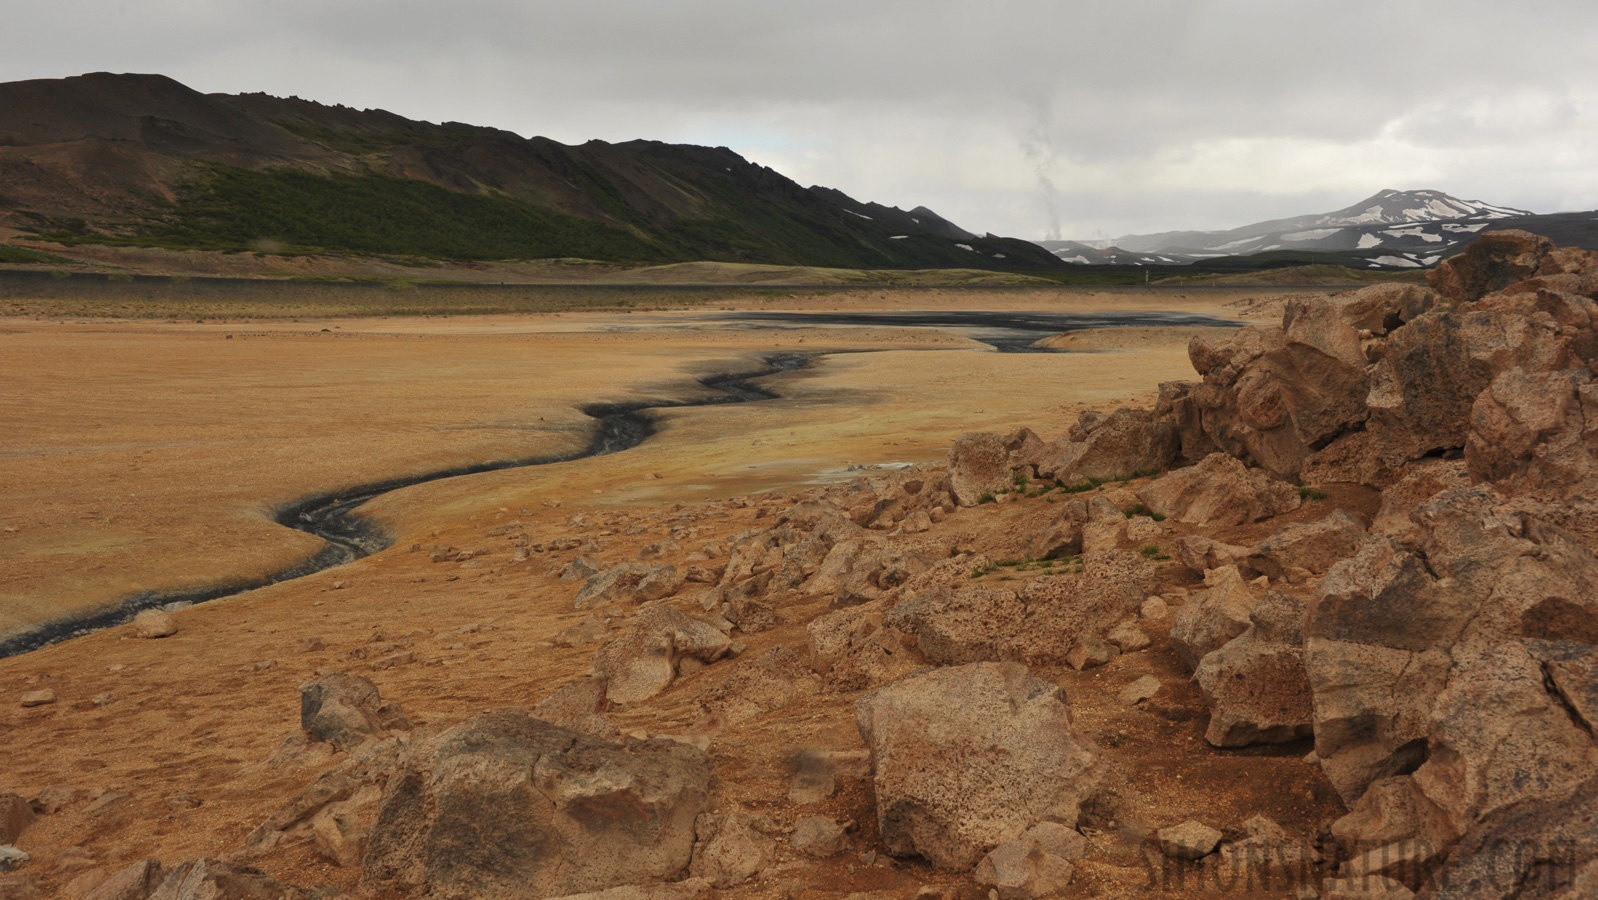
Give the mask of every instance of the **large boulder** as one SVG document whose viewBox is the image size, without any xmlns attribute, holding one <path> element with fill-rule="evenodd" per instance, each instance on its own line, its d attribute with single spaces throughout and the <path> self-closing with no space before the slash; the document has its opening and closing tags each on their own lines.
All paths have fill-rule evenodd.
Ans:
<svg viewBox="0 0 1598 900">
<path fill-rule="evenodd" d="M 332 672 L 300 685 L 301 701 L 301 728 L 311 740 L 329 743 L 341 749 L 347 749 L 373 738 L 384 738 L 395 732 L 410 731 L 414 726 L 395 702 L 385 702 L 374 684 L 362 676 Z"/>
<path fill-rule="evenodd" d="M 1303 503 L 1295 486 L 1272 477 L 1262 470 L 1250 469 L 1237 459 L 1224 453 L 1215 453 L 1195 465 L 1171 472 L 1143 487 L 1136 494 L 1150 510 L 1182 523 L 1200 525 L 1239 525 L 1257 521 L 1297 509 Z"/>
<path fill-rule="evenodd" d="M 694 848 L 690 868 L 692 874 L 720 888 L 732 887 L 750 880 L 771 864 L 776 843 L 763 833 L 761 826 L 766 824 L 744 810 L 736 809 L 727 812 L 701 814 L 696 823 L 697 842 Z"/>
<path fill-rule="evenodd" d="M 1535 293 L 1497 294 L 1467 306 L 1440 305 L 1399 329 L 1387 341 L 1385 356 L 1372 368 L 1368 428 L 1377 457 L 1388 466 L 1400 466 L 1423 457 L 1465 448 L 1472 423 L 1472 409 L 1479 395 L 1501 374 L 1517 368 L 1533 374 L 1563 371 L 1583 364 L 1595 353 L 1593 319 L 1598 310 L 1591 299 L 1578 295 L 1546 291 Z"/>
<path fill-rule="evenodd" d="M 1512 805 L 1485 818 L 1456 845 L 1446 862 L 1419 894 L 1429 900 L 1571 900 L 1598 895 L 1598 819 L 1592 812 L 1598 805 L 1598 776 L 1554 797 Z"/>
<path fill-rule="evenodd" d="M 1010 452 L 1001 436 L 990 433 L 968 433 L 960 435 L 950 449 L 948 467 L 950 489 L 956 502 L 962 507 L 976 506 L 982 496 L 1011 488 L 1013 476 L 1010 464 Z"/>
<path fill-rule="evenodd" d="M 1273 580 L 1281 579 L 1294 569 L 1303 569 L 1315 574 L 1322 574 L 1337 562 L 1352 556 L 1366 532 L 1358 520 L 1345 511 L 1339 510 L 1327 517 L 1314 522 L 1292 525 L 1279 530 L 1253 547 L 1242 561 L 1244 566 Z"/>
<path fill-rule="evenodd" d="M 675 567 L 649 563 L 634 562 L 618 565 L 590 577 L 579 591 L 574 601 L 575 608 L 581 610 L 599 608 L 621 603 L 650 602 L 670 595 L 682 586 L 684 578 Z"/>
<path fill-rule="evenodd" d="M 1122 407 L 1107 416 L 1091 410 L 1082 414 L 1078 424 L 1066 435 L 1052 445 L 1037 469 L 1039 475 L 1068 485 L 1094 480 L 1107 480 L 1162 471 L 1169 467 L 1177 457 L 1179 441 L 1175 428 L 1169 423 L 1157 418 L 1151 410 Z"/>
<path fill-rule="evenodd" d="M 1081 574 L 1034 577 L 1019 592 L 977 584 L 957 590 L 940 585 L 912 597 L 894 610 L 888 620 L 916 637 L 917 645 L 928 661 L 948 666 L 983 661 L 1020 661 L 1032 664 L 1059 664 L 1067 661 L 1074 646 L 1084 637 L 1101 635 L 1135 612 L 1147 595 L 1153 580 L 1153 565 L 1139 555 L 1120 551 L 1100 551 L 1084 555 Z"/>
<path fill-rule="evenodd" d="M 1550 258 L 1555 252 L 1555 245 L 1549 238 L 1518 230 L 1505 230 L 1486 233 L 1471 243 L 1464 252 L 1446 261 L 1427 274 L 1428 285 L 1448 302 L 1458 304 L 1471 303 L 1511 285 L 1539 275 L 1555 274 L 1559 267 Z"/>
<path fill-rule="evenodd" d="M 0 845 L 15 845 L 21 834 L 33 823 L 35 816 L 31 804 L 21 796 L 13 793 L 0 794 Z"/>
<path fill-rule="evenodd" d="M 1240 635 L 1201 659 L 1194 675 L 1212 712 L 1205 738 L 1216 747 L 1235 747 L 1258 743 L 1282 743 L 1308 737 L 1313 734 L 1313 701 L 1302 658 L 1304 604 L 1285 594 L 1273 591 L 1249 611 L 1250 626 Z"/>
<path fill-rule="evenodd" d="M 1290 300 L 1281 326 L 1248 326 L 1223 343 L 1196 337 L 1189 344 L 1189 359 L 1204 381 L 1189 393 L 1204 433 L 1224 452 L 1256 463 L 1280 478 L 1296 479 L 1307 455 L 1366 420 L 1365 397 L 1369 389 L 1366 359 L 1358 331 L 1342 319 L 1340 305 L 1322 297 Z"/>
<path fill-rule="evenodd" d="M 1060 687 L 1034 677 L 1019 663 L 980 663 L 931 670 L 862 696 L 856 705 L 857 725 L 871 752 L 879 830 L 885 850 L 895 856 L 921 856 L 942 870 L 968 870 L 992 848 L 1018 838 L 1039 822 L 1050 821 L 1073 827 L 1096 782 L 1095 751 L 1073 731 L 1069 705 Z"/>
<path fill-rule="evenodd" d="M 1471 483 L 1464 460 L 1450 460 L 1436 459 L 1412 463 L 1405 467 L 1403 476 L 1382 491 L 1382 503 L 1371 524 L 1371 531 L 1391 536 L 1403 543 L 1416 532 L 1417 527 L 1411 518 L 1412 511 L 1435 495 L 1444 491 L 1468 488 Z"/>
<path fill-rule="evenodd" d="M 1173 619 L 1170 631 L 1171 644 L 1186 665 L 1195 670 L 1202 659 L 1240 635 L 1250 627 L 1250 614 L 1258 600 L 1235 565 L 1211 570 L 1206 575 L 1207 590 L 1194 595 L 1182 606 Z"/>
<path fill-rule="evenodd" d="M 1168 424 L 1176 434 L 1178 460 L 1190 463 L 1196 462 L 1215 452 L 1220 452 L 1220 448 L 1204 429 L 1200 410 L 1193 398 L 1194 391 L 1201 385 L 1198 381 L 1160 382 L 1158 397 L 1154 411 L 1155 418 Z"/>
<path fill-rule="evenodd" d="M 1359 818 L 1343 828 L 1348 838 L 1365 844 L 1364 824 L 1396 820 L 1392 809 L 1413 809 L 1411 837 L 1445 848 L 1482 817 L 1518 802 L 1551 796 L 1585 775 L 1598 760 L 1591 730 L 1574 718 L 1549 662 L 1536 656 L 1545 643 L 1574 642 L 1587 647 L 1598 639 L 1598 560 L 1570 535 L 1537 519 L 1488 489 L 1443 492 L 1414 511 L 1416 532 L 1408 548 L 1381 534 L 1368 537 L 1354 557 L 1336 565 L 1318 585 L 1306 624 L 1305 668 L 1314 694 L 1316 750 L 1328 778 Z M 1379 796 L 1382 810 L 1360 805 L 1371 784 L 1396 777 Z"/>
<path fill-rule="evenodd" d="M 1598 496 L 1598 387 L 1591 368 L 1585 367 L 1549 372 L 1513 368 L 1497 376 L 1476 399 L 1471 411 L 1465 454 L 1469 475 L 1473 481 L 1491 481 L 1502 493 L 1553 501 Z"/>
<path fill-rule="evenodd" d="M 362 891 L 441 898 L 544 898 L 675 878 L 689 866 L 695 841 L 695 822 L 706 806 L 712 767 L 702 750 L 662 739 L 616 745 L 553 726 L 516 709 L 487 714 L 415 741 L 388 782 L 370 839 L 361 882 Z"/>
<path fill-rule="evenodd" d="M 84 896 L 82 900 L 146 900 L 163 883 L 166 873 L 158 859 L 145 859 L 131 864 L 113 873 Z"/>
<path fill-rule="evenodd" d="M 679 666 L 685 658 L 693 658 L 705 663 L 713 662 L 725 655 L 731 645 L 730 637 L 709 622 L 689 615 L 665 604 L 652 604 L 642 609 L 627 634 L 601 647 L 595 654 L 594 673 L 606 679 L 606 698 L 615 703 L 637 703 L 655 696 L 668 688 L 677 676 Z"/>
<path fill-rule="evenodd" d="M 820 680 L 795 651 L 777 646 L 754 660 L 741 660 L 722 684 L 701 695 L 700 705 L 725 726 L 736 726 L 762 715 L 814 696 L 820 689 Z"/>
<path fill-rule="evenodd" d="M 304 888 L 279 882 L 256 869 L 236 866 L 214 859 L 207 858 L 182 863 L 169 871 L 159 886 L 148 896 L 148 900 L 309 900 L 313 893 Z"/>
</svg>

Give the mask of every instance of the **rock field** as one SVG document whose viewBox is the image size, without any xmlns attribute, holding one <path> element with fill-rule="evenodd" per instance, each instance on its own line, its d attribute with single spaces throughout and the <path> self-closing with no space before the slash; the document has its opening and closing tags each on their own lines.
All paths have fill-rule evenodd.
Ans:
<svg viewBox="0 0 1598 900">
<path fill-rule="evenodd" d="M 38 751 L 0 786 L 1 898 L 606 898 L 996 898 L 1168 896 L 1575 898 L 1598 896 L 1598 255 L 1505 231 L 1488 235 L 1430 274 L 1430 287 L 1391 285 L 1287 301 L 1282 318 L 1190 343 L 1195 379 L 1162 384 L 1154 407 L 1089 411 L 1054 441 L 1025 430 L 962 435 L 946 461 L 810 488 L 626 512 L 568 514 L 548 505 L 418 541 L 369 577 L 460 586 L 429 595 L 432 615 L 330 641 L 307 611 L 245 626 L 220 607 L 141 617 L 105 645 L 104 673 L 34 679 L 6 699 L 0 744 L 35 748 L 129 727 L 114 762 L 53 765 Z M 188 698 L 230 692 L 270 706 L 256 735 L 202 758 L 175 747 L 216 740 L 223 716 L 185 711 Z M 215 684 L 160 676 L 164 656 L 200 653 L 208 641 L 277 648 Z M 540 673 L 538 692 L 510 691 L 492 675 L 455 676 L 471 658 Z M 485 566 L 522 576 L 511 593 L 458 580 Z M 149 676 L 139 688 L 108 687 L 129 664 Z M 521 611 L 533 593 L 552 611 Z"/>
</svg>

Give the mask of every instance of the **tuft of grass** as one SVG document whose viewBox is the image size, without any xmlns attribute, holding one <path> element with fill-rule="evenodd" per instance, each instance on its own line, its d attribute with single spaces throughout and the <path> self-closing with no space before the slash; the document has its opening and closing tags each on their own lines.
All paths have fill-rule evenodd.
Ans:
<svg viewBox="0 0 1598 900">
<path fill-rule="evenodd" d="M 993 493 L 987 492 L 979 496 L 978 503 L 979 505 L 995 502 L 995 497 Z"/>
<path fill-rule="evenodd" d="M 1323 500 L 1327 499 L 1329 495 L 1325 492 L 1308 486 L 1302 486 L 1298 489 L 1301 500 Z"/>
<path fill-rule="evenodd" d="M 1147 512 L 1147 507 L 1140 502 L 1123 511 L 1124 516 L 1129 519 Z"/>
<path fill-rule="evenodd" d="M 1150 511 L 1149 516 L 1156 522 L 1162 522 L 1167 518 L 1165 514 L 1155 511 Z"/>
<path fill-rule="evenodd" d="M 1094 478 L 1090 478 L 1082 482 L 1066 485 L 1062 485 L 1057 489 L 1063 493 L 1072 494 L 1085 492 L 1093 490 L 1105 483 L 1103 479 Z"/>
<path fill-rule="evenodd" d="M 1155 545 L 1150 545 L 1140 548 L 1138 552 L 1145 557 L 1152 560 L 1161 561 L 1170 559 L 1169 555 L 1163 553 L 1159 547 Z"/>
</svg>

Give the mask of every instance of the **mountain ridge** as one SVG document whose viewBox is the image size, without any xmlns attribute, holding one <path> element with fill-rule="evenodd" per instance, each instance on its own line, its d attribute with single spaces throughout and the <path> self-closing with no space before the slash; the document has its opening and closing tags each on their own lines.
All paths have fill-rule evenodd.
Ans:
<svg viewBox="0 0 1598 900">
<path fill-rule="evenodd" d="M 1461 200 L 1440 191 L 1386 189 L 1340 210 L 1262 221 L 1232 229 L 1211 231 L 1175 231 L 1123 236 L 1107 242 L 1067 241 L 1039 242 L 1065 261 L 1082 264 L 1180 265 L 1223 257 L 1243 257 L 1282 252 L 1308 254 L 1343 254 L 1357 264 L 1372 268 L 1425 268 L 1460 250 L 1485 231 L 1512 220 L 1524 227 L 1540 217 L 1529 211 L 1475 201 Z"/>
<path fill-rule="evenodd" d="M 806 188 L 727 149 L 642 140 L 568 145 L 485 126 L 415 121 L 396 114 L 263 94 L 203 94 L 164 75 L 91 75 L 0 84 L 0 223 L 61 243 L 117 243 L 185 249 L 371 254 L 468 259 L 579 257 L 634 264 L 706 261 L 863 268 L 966 268 L 1024 271 L 1064 268 L 1053 255 L 1028 241 L 971 234 L 923 207 L 907 213 L 824 188 Z"/>
</svg>

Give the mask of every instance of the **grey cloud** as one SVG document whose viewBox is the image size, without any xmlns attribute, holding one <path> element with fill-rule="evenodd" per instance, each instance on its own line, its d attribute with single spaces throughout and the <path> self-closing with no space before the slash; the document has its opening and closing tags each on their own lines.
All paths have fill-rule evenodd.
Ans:
<svg viewBox="0 0 1598 900">
<path fill-rule="evenodd" d="M 972 228 L 1031 236 L 1098 223 L 1103 231 L 1232 226 L 1262 215 L 1287 215 L 1344 205 L 1382 187 L 1434 187 L 1534 209 L 1553 202 L 1598 206 L 1598 175 L 1569 160 L 1540 173 L 1515 164 L 1519 150 L 1573 159 L 1598 136 L 1598 71 L 1585 62 L 1598 39 L 1598 9 L 1585 2 L 1423 4 L 1357 1 L 1334 4 L 1184 0 L 1161 2 L 859 2 L 757 3 L 744 0 L 541 2 L 473 0 L 451 3 L 301 0 L 113 3 L 62 0 L 8 9 L 8 32 L 29 35 L 0 58 L 0 79 L 53 77 L 100 69 L 165 72 L 203 90 L 259 90 L 390 110 L 414 117 L 471 121 L 569 141 L 644 137 L 731 145 L 802 180 L 818 180 L 881 203 L 928 204 Z M 1275 154 L 1259 185 L 1216 190 L 1210 170 L 1182 168 L 1182 160 L 1210 159 L 1233 145 Z M 1384 180 L 1421 174 L 1437 183 L 1407 184 Z M 1119 178 L 1122 183 L 1082 183 L 1088 177 Z"/>
</svg>

